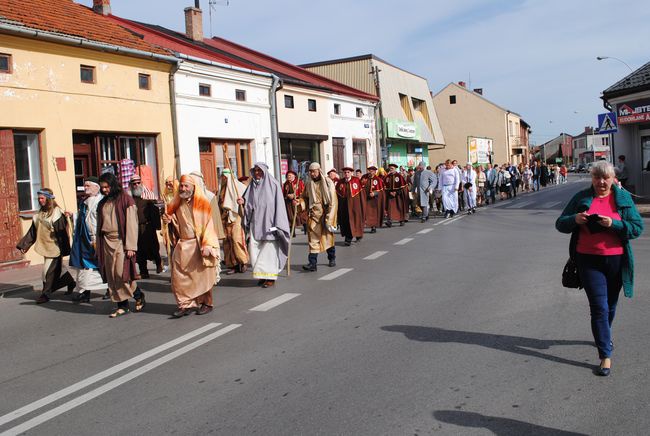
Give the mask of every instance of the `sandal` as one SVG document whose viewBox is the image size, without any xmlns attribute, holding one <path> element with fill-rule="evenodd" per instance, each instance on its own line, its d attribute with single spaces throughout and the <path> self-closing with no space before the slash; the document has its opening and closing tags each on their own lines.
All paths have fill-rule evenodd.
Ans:
<svg viewBox="0 0 650 436">
<path fill-rule="evenodd" d="M 129 309 L 121 308 L 119 308 L 117 309 L 108 316 L 111 318 L 116 318 L 121 316 L 126 315 L 130 313 Z"/>
<path fill-rule="evenodd" d="M 143 292 L 141 298 L 135 300 L 135 312 L 142 312 L 146 305 L 146 302 L 144 293 Z"/>
</svg>

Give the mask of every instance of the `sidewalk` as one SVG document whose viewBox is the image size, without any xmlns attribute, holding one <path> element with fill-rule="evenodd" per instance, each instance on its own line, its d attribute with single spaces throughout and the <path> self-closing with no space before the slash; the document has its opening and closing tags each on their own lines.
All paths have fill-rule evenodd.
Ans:
<svg viewBox="0 0 650 436">
<path fill-rule="evenodd" d="M 0 272 L 0 297 L 11 294 L 34 291 L 35 290 L 40 291 L 42 288 L 42 265 L 37 265 L 33 266 L 28 266 L 24 268 L 11 269 Z"/>
</svg>

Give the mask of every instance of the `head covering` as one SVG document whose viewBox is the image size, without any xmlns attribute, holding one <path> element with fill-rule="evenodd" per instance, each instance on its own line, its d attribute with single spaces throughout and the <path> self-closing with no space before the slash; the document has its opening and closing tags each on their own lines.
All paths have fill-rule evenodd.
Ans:
<svg viewBox="0 0 650 436">
<path fill-rule="evenodd" d="M 221 186 L 225 191 L 223 201 L 221 205 L 222 210 L 228 211 L 229 222 L 232 223 L 236 221 L 239 214 L 239 210 L 240 208 L 236 200 L 241 197 L 246 190 L 246 186 L 234 177 L 230 171 L 226 174 L 224 169 L 224 178 Z"/>
<path fill-rule="evenodd" d="M 191 175 L 182 175 L 180 179 L 180 183 L 189 183 L 195 186 L 192 201 L 192 212 L 194 231 L 201 248 L 211 247 L 218 248 L 219 243 L 212 219 L 212 211 L 210 203 L 204 192 L 200 189 L 200 183 L 198 177 Z M 181 202 L 185 200 L 180 197 L 180 193 L 177 191 L 172 201 L 167 206 L 166 211 L 168 215 L 174 214 L 180 206 Z"/>
<path fill-rule="evenodd" d="M 200 187 L 204 194 L 208 199 L 210 202 L 215 196 L 215 194 L 208 190 L 205 184 L 204 178 L 201 172 L 199 171 L 193 171 L 188 175 L 193 176 L 195 184 L 196 187 Z"/>
<path fill-rule="evenodd" d="M 354 172 L 354 169 L 351 167 L 346 167 L 348 166 L 344 167 L 343 166 L 342 171 L 347 171 Z"/>
<path fill-rule="evenodd" d="M 99 181 L 98 177 L 94 176 L 89 176 L 84 179 L 84 183 L 86 182 L 93 183 L 97 185 L 99 185 Z"/>
<path fill-rule="evenodd" d="M 231 174 L 231 170 L 229 168 L 225 168 L 222 170 L 222 174 Z"/>
<path fill-rule="evenodd" d="M 290 228 L 281 184 L 268 172 L 268 166 L 262 162 L 257 162 L 251 170 L 252 174 L 255 168 L 259 168 L 263 173 L 261 180 L 251 182 L 242 196 L 245 202 L 244 217 L 244 225 L 256 241 L 277 241 L 280 249 L 279 258 L 280 270 L 284 268 L 288 253 Z"/>
<path fill-rule="evenodd" d="M 327 172 L 327 176 L 328 175 L 333 172 L 339 173 L 338 172 L 336 168 L 333 168 Z M 320 169 L 320 165 L 318 163 L 318 169 Z M 311 166 L 310 164 L 310 168 L 311 170 Z"/>
<path fill-rule="evenodd" d="M 374 166 L 371 166 L 367 167 L 367 170 L 375 170 L 376 172 L 377 168 L 377 167 L 373 165 Z"/>
<path fill-rule="evenodd" d="M 42 189 L 37 191 L 37 195 L 41 195 L 45 197 L 49 200 L 52 200 L 56 198 L 54 194 L 49 190 Z"/>
<path fill-rule="evenodd" d="M 391 163 L 387 166 L 393 168 L 398 168 L 398 165 L 393 163 Z"/>
<path fill-rule="evenodd" d="M 298 177 L 297 173 L 296 172 L 292 170 L 288 170 L 286 173 L 286 175 L 291 174 L 292 174 L 297 177 Z"/>
<path fill-rule="evenodd" d="M 134 175 L 130 178 L 130 182 L 136 181 L 140 181 L 142 180 L 140 176 L 136 174 Z"/>
</svg>

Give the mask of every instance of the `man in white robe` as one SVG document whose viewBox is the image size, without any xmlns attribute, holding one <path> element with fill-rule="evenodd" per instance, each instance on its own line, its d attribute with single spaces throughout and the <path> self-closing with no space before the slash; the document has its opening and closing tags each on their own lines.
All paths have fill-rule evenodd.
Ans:
<svg viewBox="0 0 650 436">
<path fill-rule="evenodd" d="M 440 184 L 442 187 L 442 194 L 443 206 L 445 213 L 445 218 L 453 217 L 458 211 L 458 190 L 460 183 L 460 177 L 458 169 L 452 166 L 451 160 L 445 160 L 445 167 L 440 177 Z"/>
</svg>

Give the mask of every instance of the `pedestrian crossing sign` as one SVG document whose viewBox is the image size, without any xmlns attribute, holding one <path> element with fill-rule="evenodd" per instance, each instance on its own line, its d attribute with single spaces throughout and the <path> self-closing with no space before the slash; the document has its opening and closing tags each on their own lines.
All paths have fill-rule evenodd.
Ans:
<svg viewBox="0 0 650 436">
<path fill-rule="evenodd" d="M 616 113 L 613 112 L 598 114 L 598 121 L 599 133 L 603 134 L 608 133 L 613 133 L 617 132 L 617 120 Z"/>
</svg>

